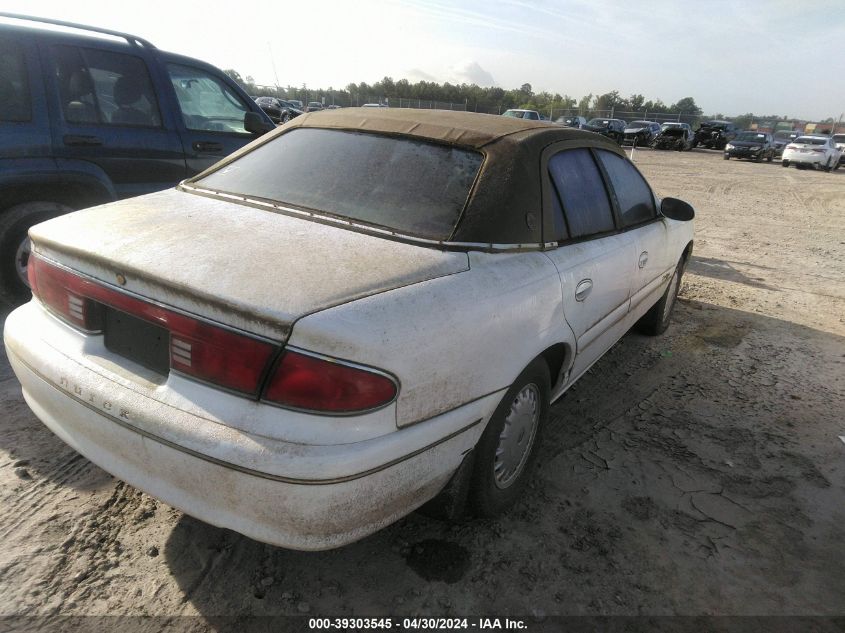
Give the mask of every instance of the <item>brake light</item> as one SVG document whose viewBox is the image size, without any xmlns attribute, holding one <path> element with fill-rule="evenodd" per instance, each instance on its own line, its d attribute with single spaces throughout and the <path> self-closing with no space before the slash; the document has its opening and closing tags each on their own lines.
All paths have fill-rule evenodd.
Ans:
<svg viewBox="0 0 845 633">
<path fill-rule="evenodd" d="M 34 295 L 63 320 L 90 332 L 102 331 L 102 305 L 111 307 L 164 328 L 170 333 L 170 368 L 204 381 L 257 397 L 261 379 L 279 348 L 275 345 L 201 320 L 115 290 L 48 263 L 39 257 L 31 256 L 28 265 L 28 276 Z"/>
<path fill-rule="evenodd" d="M 34 256 L 29 256 L 27 272 L 28 278 L 33 294 L 49 309 L 67 322 L 87 331 L 99 331 L 101 327 L 100 314 L 95 305 L 87 296 L 86 284 L 93 285 L 80 277 L 60 268 L 53 266 Z"/>
<path fill-rule="evenodd" d="M 350 413 L 370 410 L 390 403 L 396 395 L 397 389 L 395 382 L 387 376 L 369 369 L 286 350 L 264 394 L 265 400 L 292 408 L 329 413 Z"/>
</svg>

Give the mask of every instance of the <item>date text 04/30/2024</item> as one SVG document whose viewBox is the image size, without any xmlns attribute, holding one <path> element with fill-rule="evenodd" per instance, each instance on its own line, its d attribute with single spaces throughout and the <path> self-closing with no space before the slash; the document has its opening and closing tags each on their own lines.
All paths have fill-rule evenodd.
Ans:
<svg viewBox="0 0 845 633">
<path fill-rule="evenodd" d="M 445 629 L 468 630 L 524 630 L 528 628 L 525 622 L 521 619 L 499 618 L 436 618 L 417 617 L 409 618 L 309 618 L 309 630 L 387 630 L 391 629 L 404 630 L 440 630 Z"/>
</svg>

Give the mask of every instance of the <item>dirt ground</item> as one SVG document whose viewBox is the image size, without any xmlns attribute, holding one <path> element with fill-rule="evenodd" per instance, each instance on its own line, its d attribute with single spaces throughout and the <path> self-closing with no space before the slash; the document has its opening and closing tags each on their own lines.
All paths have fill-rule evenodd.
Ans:
<svg viewBox="0 0 845 633">
<path fill-rule="evenodd" d="M 288 552 L 194 520 L 111 477 L 59 441 L 29 412 L 4 355 L 0 364 L 0 615 L 149 614 L 148 631 L 182 615 L 206 616 L 182 621 L 187 630 L 210 630 L 213 616 L 293 615 L 515 615 L 541 620 L 552 615 L 844 615 L 845 597 L 845 421 L 845 169 L 830 173 L 724 160 L 718 152 L 658 152 L 637 149 L 635 161 L 661 195 L 683 197 L 697 208 L 695 248 L 670 330 L 656 339 L 629 333 L 554 406 L 531 487 L 517 507 L 499 519 L 452 524 L 414 514 L 356 544 L 325 553 Z"/>
</svg>

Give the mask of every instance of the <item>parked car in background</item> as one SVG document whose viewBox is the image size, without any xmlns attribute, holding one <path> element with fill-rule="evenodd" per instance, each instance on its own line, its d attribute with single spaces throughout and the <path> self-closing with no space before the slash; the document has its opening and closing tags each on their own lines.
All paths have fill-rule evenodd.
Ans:
<svg viewBox="0 0 845 633">
<path fill-rule="evenodd" d="M 370 108 L 385 108 L 390 107 L 386 104 L 378 103 L 366 103 L 361 107 Z"/>
<path fill-rule="evenodd" d="M 555 122 L 562 125 L 578 129 L 583 129 L 587 125 L 587 121 L 585 117 L 581 116 L 561 116 L 556 119 Z"/>
<path fill-rule="evenodd" d="M 837 149 L 841 152 L 839 160 L 840 166 L 845 160 L 845 134 L 834 134 L 832 138 Z"/>
<path fill-rule="evenodd" d="M 274 97 L 266 96 L 256 97 L 255 101 L 274 123 L 283 124 L 303 113 L 302 112 L 283 100 Z"/>
<path fill-rule="evenodd" d="M 617 144 L 622 145 L 624 137 L 624 132 L 626 125 L 625 120 L 602 118 L 592 118 L 583 129 L 600 134 L 614 140 Z"/>
<path fill-rule="evenodd" d="M 293 99 L 286 99 L 287 102 L 294 107 L 299 110 L 303 112 L 305 111 L 305 108 L 303 102 L 299 100 Z"/>
<path fill-rule="evenodd" d="M 538 112 L 534 110 L 516 109 L 510 109 L 503 112 L 502 116 L 513 118 L 518 118 L 530 120 L 542 120 L 541 116 Z"/>
<path fill-rule="evenodd" d="M 692 149 L 694 135 L 688 123 L 676 123 L 675 122 L 662 124 L 660 131 L 651 143 L 652 148 L 660 150 L 670 150 L 683 151 Z"/>
<path fill-rule="evenodd" d="M 744 158 L 759 161 L 764 159 L 771 163 L 775 155 L 775 149 L 772 135 L 768 133 L 751 131 L 741 131 L 733 140 L 726 144 L 724 152 L 724 159 L 737 158 L 737 159 Z"/>
<path fill-rule="evenodd" d="M 781 130 L 776 132 L 773 137 L 774 148 L 776 157 L 780 157 L 786 145 L 793 141 L 796 138 L 802 135 L 802 133 L 794 130 L 788 131 Z"/>
<path fill-rule="evenodd" d="M 319 111 L 324 109 L 323 105 L 320 102 L 312 101 L 308 102 L 306 111 L 309 112 Z"/>
<path fill-rule="evenodd" d="M 75 449 L 121 479 L 200 519 L 288 549 L 327 549 L 363 538 L 442 493 L 480 516 L 498 515 L 524 495 L 551 404 L 633 326 L 653 336 L 667 329 L 693 241 L 693 208 L 678 199 L 659 198 L 616 144 L 583 131 L 529 121 L 464 112 L 387 109 L 370 112 L 347 108 L 298 118 L 219 165 L 169 191 L 86 210 L 32 228 L 34 300 L 10 314 L 3 330 L 7 356 L 36 415 Z M 231 257 L 232 244 L 248 245 L 249 257 Z"/>
<path fill-rule="evenodd" d="M 623 144 L 642 146 L 649 146 L 662 128 L 658 122 L 641 120 L 631 122 L 627 124 L 624 130 Z"/>
<path fill-rule="evenodd" d="M 787 167 L 793 164 L 797 167 L 813 167 L 827 171 L 838 169 L 842 155 L 842 150 L 838 149 L 832 137 L 817 135 L 805 135 L 797 138 L 786 146 L 782 154 L 782 166 Z"/>
<path fill-rule="evenodd" d="M 714 120 L 702 122 L 693 139 L 693 147 L 701 146 L 705 148 L 723 150 L 727 143 L 735 138 L 738 131 L 734 123 L 726 121 Z"/>
<path fill-rule="evenodd" d="M 33 224 L 78 209 L 167 188 L 201 171 L 274 127 L 269 117 L 231 78 L 205 62 L 159 50 L 151 43 L 134 35 L 53 20 L 1 13 L 21 24 L 0 24 L 0 232 L 0 293 L 13 302 L 29 297 L 27 275 L 30 247 L 27 231 Z M 73 26 L 73 33 L 49 29 L 56 25 Z"/>
</svg>

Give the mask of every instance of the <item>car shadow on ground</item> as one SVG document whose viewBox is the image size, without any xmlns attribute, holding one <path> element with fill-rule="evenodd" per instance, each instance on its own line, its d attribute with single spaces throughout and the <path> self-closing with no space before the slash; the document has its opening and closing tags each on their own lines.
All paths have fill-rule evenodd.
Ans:
<svg viewBox="0 0 845 633">
<path fill-rule="evenodd" d="M 779 288 L 763 283 L 764 277 L 753 277 L 740 271 L 736 266 L 740 265 L 747 268 L 758 269 L 762 271 L 772 271 L 771 267 L 743 262 L 736 262 L 711 258 L 699 257 L 694 255 L 690 260 L 686 270 L 695 274 L 721 280 L 744 284 L 751 287 L 773 291 L 780 291 Z"/>
<path fill-rule="evenodd" d="M 553 407 L 535 472 L 521 502 L 498 519 L 451 523 L 413 514 L 359 542 L 331 551 L 310 553 L 285 550 L 182 516 L 167 538 L 163 557 L 186 602 L 204 616 L 289 614 L 346 615 L 500 613 L 828 613 L 845 596 L 845 582 L 831 553 L 845 538 L 845 518 L 839 510 L 843 484 L 840 447 L 833 441 L 845 403 L 832 372 L 845 354 L 844 338 L 768 317 L 684 299 L 677 306 L 676 322 L 662 338 L 627 334 Z"/>
</svg>

